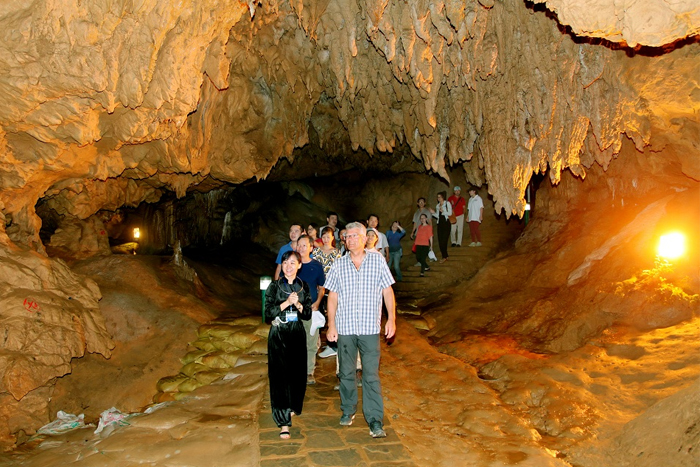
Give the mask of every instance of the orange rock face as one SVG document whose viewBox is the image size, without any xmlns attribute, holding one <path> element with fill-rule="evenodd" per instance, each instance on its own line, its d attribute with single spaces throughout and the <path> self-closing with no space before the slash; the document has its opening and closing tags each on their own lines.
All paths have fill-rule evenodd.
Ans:
<svg viewBox="0 0 700 467">
<path fill-rule="evenodd" d="M 594 160 L 606 167 L 628 137 L 640 151 L 649 145 L 679 154 L 686 175 L 700 177 L 697 159 L 683 155 L 682 135 L 698 130 L 693 114 L 698 105 L 698 51 L 694 43 L 638 52 L 615 48 L 585 37 L 660 47 L 697 32 L 699 20 L 690 2 L 643 2 L 628 6 L 622 2 L 545 2 L 563 24 L 570 24 L 579 37 L 565 35 L 541 7 L 528 8 L 522 1 L 501 2 L 375 3 L 337 1 L 317 4 L 270 2 L 255 6 L 236 2 L 183 2 L 172 6 L 149 0 L 133 7 L 93 3 L 89 6 L 42 2 L 27 8 L 14 3 L 0 11 L 0 23 L 7 32 L 1 45 L 5 64 L 0 83 L 7 98 L 0 112 L 0 198 L 5 213 L 12 215 L 11 238 L 41 249 L 33 206 L 42 198 L 60 211 L 84 219 L 99 210 L 157 200 L 166 189 L 180 194 L 207 176 L 233 183 L 265 176 L 279 159 L 308 144 L 310 126 L 318 133 L 321 147 L 362 149 L 368 153 L 391 152 L 404 143 L 428 171 L 446 176 L 446 166 L 463 164 L 470 182 L 487 183 L 500 211 L 523 213 L 523 191 L 532 173 L 547 170 L 555 184 L 566 167 L 582 178 Z M 681 138 L 664 136 L 668 129 Z"/>
</svg>

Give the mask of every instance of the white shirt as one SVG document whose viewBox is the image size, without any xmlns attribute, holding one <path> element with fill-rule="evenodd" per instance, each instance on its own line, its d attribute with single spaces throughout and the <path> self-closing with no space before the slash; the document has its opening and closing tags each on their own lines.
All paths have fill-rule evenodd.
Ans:
<svg viewBox="0 0 700 467">
<path fill-rule="evenodd" d="M 446 218 L 448 218 L 452 213 L 452 208 L 451 203 L 445 201 L 442 206 L 442 208 L 441 208 L 439 203 L 437 204 L 435 209 L 435 213 L 433 213 L 433 217 L 437 218 L 438 219 L 437 223 L 439 224 L 440 220 L 440 212 Z"/>
<path fill-rule="evenodd" d="M 379 252 L 383 254 L 385 248 L 388 248 L 388 242 L 387 238 L 385 234 L 381 232 L 377 232 L 378 234 L 378 241 L 375 247 L 378 251 Z"/>
<path fill-rule="evenodd" d="M 468 208 L 468 222 L 472 221 L 476 221 L 481 222 L 481 211 L 484 207 L 481 197 L 478 194 L 473 197 L 470 197 L 467 208 Z"/>
</svg>

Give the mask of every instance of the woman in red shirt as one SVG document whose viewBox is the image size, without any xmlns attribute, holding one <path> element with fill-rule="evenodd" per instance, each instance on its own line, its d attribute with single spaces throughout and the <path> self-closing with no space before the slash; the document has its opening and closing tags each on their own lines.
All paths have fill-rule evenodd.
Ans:
<svg viewBox="0 0 700 467">
<path fill-rule="evenodd" d="M 427 258 L 429 253 L 432 249 L 433 243 L 433 231 L 432 226 L 428 224 L 428 218 L 426 214 L 420 214 L 420 224 L 416 232 L 415 239 L 415 251 L 417 260 L 421 265 L 420 277 L 424 277 L 424 272 L 430 270 L 427 264 Z"/>
</svg>

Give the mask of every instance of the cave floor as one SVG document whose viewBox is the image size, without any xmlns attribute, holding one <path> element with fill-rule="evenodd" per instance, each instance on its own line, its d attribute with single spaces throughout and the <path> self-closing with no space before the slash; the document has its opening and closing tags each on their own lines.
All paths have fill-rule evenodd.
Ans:
<svg viewBox="0 0 700 467">
<path fill-rule="evenodd" d="M 577 351 L 548 356 L 530 353 L 502 335 L 466 334 L 460 341 L 434 346 L 427 336 L 430 308 L 447 299 L 450 287 L 472 276 L 517 237 L 517 228 L 493 233 L 481 248 L 451 248 L 448 263 L 434 263 L 427 278 L 418 278 L 412 254 L 404 255 L 404 281 L 395 286 L 400 310 L 395 340 L 382 343 L 381 376 L 385 406 L 386 439 L 372 440 L 360 412 L 351 427 L 339 427 L 339 395 L 335 390 L 335 358 L 318 359 L 316 385 L 308 387 L 304 413 L 293 421 L 292 440 L 281 440 L 269 414 L 266 356 L 250 357 L 228 373 L 230 377 L 200 388 L 178 401 L 169 402 L 151 414 L 139 414 L 109 434 L 94 435 L 94 426 L 55 436 L 41 436 L 0 457 L 0 466 L 203 466 L 379 466 L 519 466 L 526 467 L 573 466 L 596 467 L 618 465 L 603 452 L 628 422 L 662 399 L 691 384 L 700 374 L 699 320 L 645 333 L 612 331 Z M 81 266 L 81 271 L 99 281 L 109 325 L 127 309 L 133 309 L 134 317 L 149 317 L 141 308 L 152 310 L 152 324 L 180 341 L 166 352 L 174 369 L 198 324 L 190 318 L 206 316 L 204 307 L 194 316 L 191 292 L 173 277 L 167 261 L 135 257 L 109 257 Z M 91 404 L 88 420 L 95 420 L 96 401 L 81 397 L 77 391 L 86 392 L 87 374 L 76 361 L 73 385 L 65 385 L 58 407 L 76 413 Z M 134 392 L 134 385 L 121 377 L 134 371 L 126 354 L 100 364 L 120 366 L 120 373 L 94 373 L 91 380 L 107 377 L 124 392 Z M 140 333 L 117 335 L 136 354 L 154 343 L 154 332 Z M 239 308 L 249 310 L 258 306 L 246 283 L 240 280 L 235 292 L 246 299 Z M 150 400 L 154 383 L 138 385 L 143 400 Z M 121 400 L 102 392 L 102 410 Z M 152 356 L 148 368 L 163 369 L 163 361 Z M 224 288 L 231 281 L 218 270 Z M 189 317 L 186 321 L 172 315 L 176 312 Z M 164 376 L 178 371 L 167 367 Z M 489 371 L 483 371 L 488 362 L 494 362 Z M 212 307 L 220 309 L 220 302 L 212 301 Z M 110 271 L 103 277 L 93 271 Z M 67 404 L 73 398 L 75 410 Z"/>
</svg>

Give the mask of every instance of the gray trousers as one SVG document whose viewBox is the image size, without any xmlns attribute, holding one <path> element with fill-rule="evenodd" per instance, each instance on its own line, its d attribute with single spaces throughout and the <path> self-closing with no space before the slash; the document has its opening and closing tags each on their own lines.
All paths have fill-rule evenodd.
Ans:
<svg viewBox="0 0 700 467">
<path fill-rule="evenodd" d="M 380 335 L 338 335 L 338 349 L 341 407 L 343 414 L 353 415 L 357 409 L 358 396 L 356 380 L 356 357 L 359 349 L 362 366 L 363 415 L 368 424 L 376 420 L 382 423 L 384 414 L 380 380 L 378 371 L 380 360 Z"/>
<path fill-rule="evenodd" d="M 306 334 L 307 363 L 307 375 L 313 375 L 315 370 L 316 362 L 316 355 L 318 350 L 320 346 L 320 330 L 316 330 L 316 334 L 314 336 L 310 335 L 311 324 L 311 320 L 302 320 Z"/>
</svg>

